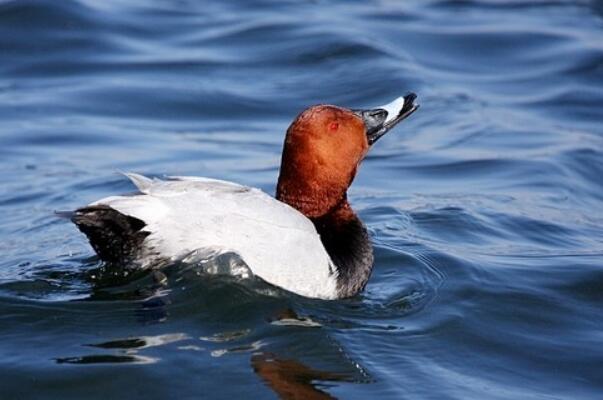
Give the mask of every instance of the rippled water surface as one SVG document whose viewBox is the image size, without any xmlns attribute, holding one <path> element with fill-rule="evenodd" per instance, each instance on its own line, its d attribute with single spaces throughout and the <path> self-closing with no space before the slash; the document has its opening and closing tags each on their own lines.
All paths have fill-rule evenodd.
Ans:
<svg viewBox="0 0 603 400">
<path fill-rule="evenodd" d="M 602 1 L 376 1 L 256 1 L 206 2 L 166 0 L 59 1 L 0 0 L 0 391 L 2 399 L 158 398 L 527 399 L 601 399 L 603 387 L 603 5 Z M 330 103 L 351 107 L 376 106 L 409 91 L 418 92 L 421 109 L 377 144 L 361 169 L 348 197 L 372 233 L 376 255 L 375 269 L 365 292 L 355 298 L 330 302 L 311 300 L 230 278 L 200 276 L 193 266 L 171 265 L 162 276 L 145 275 L 123 278 L 103 269 L 85 239 L 69 221 L 56 217 L 55 211 L 70 210 L 104 196 L 134 189 L 117 171 L 134 171 L 151 175 L 200 175 L 232 180 L 274 192 L 284 131 L 293 117 L 309 104 Z"/>
</svg>

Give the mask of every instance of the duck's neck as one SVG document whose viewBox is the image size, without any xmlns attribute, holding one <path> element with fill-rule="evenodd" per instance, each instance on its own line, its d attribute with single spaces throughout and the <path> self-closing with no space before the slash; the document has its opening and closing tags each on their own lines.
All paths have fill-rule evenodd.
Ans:
<svg viewBox="0 0 603 400">
<path fill-rule="evenodd" d="M 338 272 L 338 290 L 340 297 L 349 297 L 355 295 L 365 287 L 373 267 L 373 252 L 368 233 L 363 223 L 354 212 L 345 198 L 339 204 L 328 213 L 321 217 L 311 218 L 331 259 L 337 268 Z"/>
<path fill-rule="evenodd" d="M 361 291 L 368 281 L 373 265 L 373 252 L 368 233 L 364 225 L 352 209 L 347 201 L 346 190 L 329 187 L 325 188 L 318 185 L 302 184 L 305 180 L 289 180 L 279 178 L 276 195 L 277 199 L 295 208 L 311 220 L 314 224 L 321 238 L 322 243 L 338 271 L 337 288 L 340 297 L 350 297 Z M 287 185 L 286 182 L 296 182 L 296 185 Z"/>
</svg>

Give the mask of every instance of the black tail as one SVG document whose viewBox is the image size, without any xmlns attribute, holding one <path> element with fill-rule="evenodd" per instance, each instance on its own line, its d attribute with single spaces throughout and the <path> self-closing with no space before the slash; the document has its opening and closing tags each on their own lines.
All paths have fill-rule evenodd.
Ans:
<svg viewBox="0 0 603 400">
<path fill-rule="evenodd" d="M 91 245 L 102 260 L 111 263 L 128 264 L 135 260 L 142 250 L 142 241 L 151 233 L 142 230 L 146 224 L 140 219 L 125 215 L 106 205 L 98 205 L 81 208 L 75 211 L 70 218 L 88 238 Z"/>
</svg>

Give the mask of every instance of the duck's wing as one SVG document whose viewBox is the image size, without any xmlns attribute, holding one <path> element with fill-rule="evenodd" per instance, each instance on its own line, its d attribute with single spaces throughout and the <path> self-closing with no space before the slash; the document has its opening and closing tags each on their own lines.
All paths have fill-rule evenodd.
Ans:
<svg viewBox="0 0 603 400">
<path fill-rule="evenodd" d="M 336 270 L 329 257 L 312 222 L 296 210 L 257 189 L 219 180 L 195 177 L 172 177 L 168 180 L 152 179 L 136 174 L 126 174 L 142 193 L 132 196 L 114 196 L 97 201 L 88 207 L 107 207 L 144 224 L 140 231 L 145 233 L 143 244 L 146 250 L 140 254 L 154 254 L 172 260 L 178 260 L 198 250 L 206 250 L 237 253 L 255 274 L 270 283 L 299 294 L 310 297 L 336 298 Z"/>
</svg>

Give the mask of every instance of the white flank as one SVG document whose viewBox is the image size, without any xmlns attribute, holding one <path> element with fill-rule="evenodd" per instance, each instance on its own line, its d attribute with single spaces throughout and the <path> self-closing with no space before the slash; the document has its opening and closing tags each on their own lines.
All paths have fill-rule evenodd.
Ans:
<svg viewBox="0 0 603 400">
<path fill-rule="evenodd" d="M 254 274 L 267 282 L 303 296 L 330 299 L 336 298 L 336 272 L 315 228 L 311 221 L 298 211 L 259 190 L 220 180 L 192 177 L 174 177 L 169 180 L 150 179 L 136 174 L 126 174 L 143 194 L 132 196 L 115 196 L 106 198 L 93 203 L 107 205 L 126 215 L 135 217 L 147 223 L 144 230 L 150 232 L 144 243 L 162 256 L 177 261 L 196 251 L 231 252 L 238 254 Z"/>
</svg>

